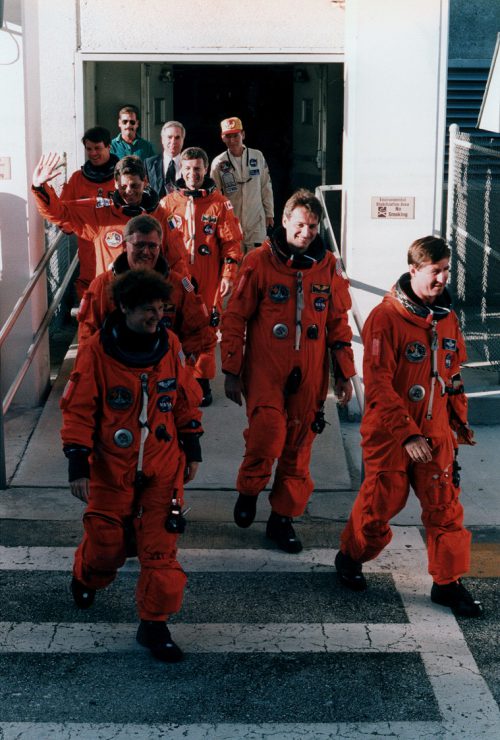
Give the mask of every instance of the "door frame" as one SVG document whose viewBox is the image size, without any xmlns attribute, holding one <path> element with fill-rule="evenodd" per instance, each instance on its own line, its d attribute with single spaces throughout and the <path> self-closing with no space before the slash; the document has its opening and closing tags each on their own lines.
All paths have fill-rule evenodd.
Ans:
<svg viewBox="0 0 500 740">
<path fill-rule="evenodd" d="M 85 99 L 91 100 L 94 93 L 92 84 L 84 72 L 84 63 L 89 62 L 113 62 L 162 63 L 179 64 L 183 63 L 204 64 L 281 64 L 285 63 L 294 64 L 320 64 L 345 63 L 345 53 L 313 53 L 307 54 L 279 53 L 211 53 L 159 54 L 125 53 L 121 54 L 113 53 L 87 53 L 76 51 L 75 56 L 75 134 L 79 140 L 78 132 L 85 130 Z M 80 147 L 77 151 L 77 163 L 82 166 L 84 157 Z"/>
</svg>

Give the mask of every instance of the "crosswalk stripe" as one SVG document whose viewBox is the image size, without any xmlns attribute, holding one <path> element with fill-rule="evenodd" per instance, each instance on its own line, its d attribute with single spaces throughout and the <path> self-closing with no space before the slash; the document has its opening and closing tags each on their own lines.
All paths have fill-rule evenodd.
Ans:
<svg viewBox="0 0 500 740">
<path fill-rule="evenodd" d="M 181 725 L 175 724 L 122 725 L 109 723 L 96 724 L 63 723 L 0 723 L 0 728 L 2 740 L 75 740 L 137 740 L 142 737 L 151 740 L 238 740 L 260 740 L 266 738 L 273 740 L 330 740 L 336 736 L 344 740 L 376 737 L 380 740 L 391 738 L 401 740 L 415 740 L 415 738 L 444 738 L 444 726 L 438 722 L 399 722 L 362 723 L 277 723 L 243 724 L 230 723 Z M 487 736 L 480 735 L 487 740 Z"/>
<path fill-rule="evenodd" d="M 419 653 L 432 686 L 443 722 L 342 723 L 319 725 L 266 723 L 261 725 L 220 724 L 214 725 L 157 726 L 1 723 L 2 740 L 20 737 L 27 739 L 54 738 L 96 740 L 139 737 L 142 727 L 147 738 L 162 737 L 162 731 L 170 738 L 228 740 L 268 738 L 275 740 L 319 740 L 337 735 L 347 738 L 367 736 L 409 738 L 433 736 L 497 738 L 500 725 L 500 711 L 472 655 L 456 620 L 449 610 L 432 604 L 429 598 L 431 580 L 427 573 L 425 545 L 417 528 L 395 528 L 393 542 L 376 561 L 366 564 L 366 573 L 386 573 L 392 577 L 408 616 L 409 624 L 330 623 L 208 624 L 175 623 L 175 638 L 187 652 L 196 653 L 338 653 Z M 141 650 L 134 641 L 136 625 L 97 623 L 6 623 L 0 624 L 2 653 L 107 653 Z M 224 549 L 214 550 L 192 549 L 180 550 L 179 558 L 187 572 L 258 572 L 279 573 L 332 571 L 336 548 L 307 548 L 295 557 L 275 550 Z M 0 547 L 0 568 L 7 570 L 70 570 L 75 548 Z M 131 559 L 123 569 L 136 571 L 139 563 Z"/>
<path fill-rule="evenodd" d="M 172 628 L 176 641 L 181 644 L 185 652 L 196 653 L 284 653 L 306 652 L 353 653 L 394 653 L 419 651 L 421 646 L 413 628 L 407 624 L 317 623 L 267 623 L 263 624 L 215 623 L 190 624 L 176 623 Z M 136 624 L 104 623 L 36 623 L 27 622 L 9 623 L 0 623 L 0 653 L 70 653 L 74 652 L 97 653 L 135 650 Z"/>
<path fill-rule="evenodd" d="M 396 563 L 392 575 L 412 627 L 419 626 L 420 636 L 427 635 L 427 639 L 419 649 L 443 719 L 454 727 L 458 737 L 489 737 L 491 728 L 495 728 L 497 739 L 500 726 L 500 711 L 481 673 L 456 620 L 449 609 L 433 605 L 427 595 L 428 577 L 425 573 L 427 562 L 425 551 L 417 550 L 413 552 L 413 563 L 404 565 Z"/>
<path fill-rule="evenodd" d="M 306 548 L 296 556 L 275 550 L 251 549 L 181 549 L 179 551 L 179 560 L 187 572 L 304 572 L 332 570 L 337 549 L 329 548 Z M 0 546 L 0 570 L 23 570 L 44 571 L 59 570 L 66 571 L 72 568 L 75 547 L 29 547 L 25 546 L 13 547 Z M 426 550 L 419 532 L 405 529 L 396 533 L 392 542 L 376 561 L 366 564 L 365 571 L 370 572 L 388 572 L 399 563 L 407 562 L 413 551 Z M 121 570 L 137 570 L 139 566 L 136 559 L 129 559 Z"/>
</svg>

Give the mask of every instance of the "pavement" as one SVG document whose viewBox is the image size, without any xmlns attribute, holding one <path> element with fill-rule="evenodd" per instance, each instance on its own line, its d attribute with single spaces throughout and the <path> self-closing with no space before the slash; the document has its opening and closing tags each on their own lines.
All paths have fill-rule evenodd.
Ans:
<svg viewBox="0 0 500 740">
<path fill-rule="evenodd" d="M 319 740 L 329 738 L 498 738 L 500 734 L 500 670 L 498 644 L 500 605 L 500 496 L 496 469 L 500 444 L 500 424 L 476 427 L 477 446 L 460 450 L 465 521 L 473 532 L 472 567 L 465 583 L 485 605 L 485 620 L 457 619 L 446 609 L 432 604 L 418 504 L 412 494 L 404 511 L 393 522 L 394 539 L 381 557 L 365 566 L 370 588 L 361 595 L 344 590 L 336 581 L 333 566 L 339 535 L 350 510 L 360 479 L 359 424 L 339 420 L 333 397 L 327 403 L 328 431 L 318 438 L 311 467 L 316 488 L 305 514 L 295 524 L 305 549 L 297 556 L 278 551 L 264 535 L 269 509 L 266 494 L 260 495 L 256 521 L 247 531 L 233 525 L 234 483 L 242 452 L 243 411 L 225 399 L 220 378 L 213 384 L 215 402 L 204 413 L 203 461 L 198 477 L 186 490 L 186 504 L 191 507 L 188 528 L 179 540 L 179 558 L 190 579 L 181 612 L 171 618 L 172 635 L 187 653 L 184 663 L 174 666 L 160 664 L 135 643 L 134 587 L 138 569 L 137 560 L 129 559 L 114 583 L 97 597 L 94 607 L 82 613 L 72 604 L 68 586 L 74 549 L 81 536 L 82 504 L 70 496 L 66 481 L 66 462 L 60 450 L 58 401 L 71 365 L 70 355 L 43 410 L 13 410 L 7 417 L 9 490 L 0 493 L 0 570 L 3 588 L 0 603 L 0 679 L 5 687 L 0 697 L 0 738 L 101 740 L 135 738 Z"/>
</svg>

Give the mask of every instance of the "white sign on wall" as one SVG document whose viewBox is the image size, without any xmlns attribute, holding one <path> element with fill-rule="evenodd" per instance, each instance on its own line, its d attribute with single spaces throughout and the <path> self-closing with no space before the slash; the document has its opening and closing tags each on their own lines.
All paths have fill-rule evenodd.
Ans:
<svg viewBox="0 0 500 740">
<path fill-rule="evenodd" d="M 394 197 L 372 196 L 371 201 L 371 219 L 415 219 L 415 197 L 408 197 L 398 196 Z"/>
</svg>

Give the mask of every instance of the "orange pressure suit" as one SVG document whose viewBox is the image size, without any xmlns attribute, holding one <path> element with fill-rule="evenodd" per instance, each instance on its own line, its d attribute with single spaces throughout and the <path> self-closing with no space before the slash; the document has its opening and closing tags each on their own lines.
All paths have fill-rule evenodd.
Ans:
<svg viewBox="0 0 500 740">
<path fill-rule="evenodd" d="M 172 330 L 180 339 L 184 353 L 193 363 L 201 352 L 209 351 L 213 342 L 213 334 L 210 330 L 208 312 L 202 298 L 196 293 L 189 279 L 171 271 L 165 259 L 159 255 L 154 269 L 171 284 L 172 290 L 169 301 L 165 306 L 162 325 Z M 126 253 L 122 253 L 115 261 L 110 269 L 95 278 L 81 301 L 77 317 L 79 323 L 78 334 L 79 347 L 83 346 L 87 339 L 101 328 L 107 315 L 111 313 L 115 308 L 110 289 L 113 279 L 130 269 Z"/>
<path fill-rule="evenodd" d="M 94 197 L 109 197 L 115 187 L 114 168 L 119 159 L 112 153 L 106 165 L 97 167 L 88 160 L 80 169 L 72 174 L 67 183 L 63 185 L 60 196 L 62 201 L 74 201 L 80 199 L 86 199 Z M 75 282 L 76 292 L 80 300 L 96 274 L 96 255 L 92 241 L 81 238 L 77 238 L 79 263 L 79 276 Z"/>
<path fill-rule="evenodd" d="M 472 437 L 467 425 L 467 402 L 460 379 L 460 363 L 465 360 L 465 350 L 456 315 L 451 309 L 447 291 L 438 299 L 439 305 L 425 306 L 412 293 L 408 273 L 368 316 L 363 332 L 364 346 L 364 375 L 366 406 L 361 428 L 365 477 L 341 540 L 341 550 L 360 563 L 375 558 L 392 538 L 389 522 L 405 505 L 411 485 L 422 505 L 422 521 L 426 531 L 429 571 L 436 583 L 445 584 L 455 581 L 469 569 L 470 534 L 463 526 L 463 510 L 459 500 L 459 484 L 454 458 L 457 441 L 451 429 L 457 431 L 459 442 L 471 444 Z M 433 460 L 427 463 L 412 462 L 403 446 L 414 435 L 426 436 L 432 448 Z"/>
<path fill-rule="evenodd" d="M 96 276 L 106 271 L 110 265 L 123 250 L 123 232 L 125 224 L 134 216 L 144 214 L 152 216 L 160 222 L 163 231 L 162 250 L 170 267 L 183 275 L 188 274 L 186 266 L 184 245 L 181 233 L 172 231 L 168 226 L 164 211 L 157 204 L 157 197 L 154 191 L 145 188 L 141 206 L 127 206 L 121 199 L 116 191 L 112 194 L 113 198 L 93 198 L 83 201 L 63 202 L 57 196 L 53 188 L 46 184 L 39 188 L 32 187 L 38 209 L 42 217 L 56 224 L 65 231 L 73 231 L 80 237 L 93 242 L 96 256 Z"/>
<path fill-rule="evenodd" d="M 351 305 L 348 286 L 332 253 L 326 251 L 319 236 L 312 242 L 305 255 L 292 258 L 284 242 L 284 230 L 278 229 L 273 238 L 246 255 L 242 264 L 239 281 L 222 319 L 221 355 L 223 372 L 241 376 L 249 427 L 244 433 L 246 448 L 237 481 L 237 490 L 244 495 L 259 495 L 269 480 L 275 458 L 278 463 L 269 499 L 274 512 L 282 516 L 295 517 L 303 513 L 314 487 L 309 471 L 311 448 L 315 436 L 324 426 L 323 408 L 329 381 L 329 359 L 327 348 L 331 350 L 336 377 L 350 378 L 355 372 L 350 344 L 352 333 L 348 324 L 347 312 Z"/>
<path fill-rule="evenodd" d="M 189 452 L 193 439 L 201 434 L 200 413 L 197 407 L 201 398 L 199 386 L 185 367 L 179 341 L 174 333 L 158 328 L 158 350 L 148 353 L 150 365 L 137 366 L 137 352 L 133 356 L 120 346 L 120 324 L 114 311 L 99 334 L 92 336 L 79 354 L 61 401 L 63 416 L 62 440 L 67 457 L 90 452 L 90 496 L 84 515 L 84 537 L 76 552 L 73 570 L 74 577 L 89 588 L 100 589 L 112 582 L 126 558 L 125 524 L 132 518 L 141 569 L 136 592 L 137 607 L 141 620 L 163 620 L 180 609 L 186 577 L 176 558 L 176 535 L 166 531 L 165 523 L 173 497 L 182 505 L 184 468 L 187 460 L 202 459 Z"/>
<path fill-rule="evenodd" d="M 210 178 L 205 178 L 204 188 L 199 190 L 186 190 L 183 180 L 177 181 L 177 190 L 164 197 L 159 203 L 167 216 L 171 232 L 181 234 L 187 251 L 187 265 L 189 273 L 208 309 L 214 316 L 218 308 L 218 289 L 222 278 L 226 278 L 234 282 L 242 255 L 241 248 L 242 234 L 239 222 L 234 213 L 232 203 L 218 191 Z M 197 375 L 201 378 L 213 378 L 215 374 L 215 338 L 212 350 L 199 356 L 197 364 Z"/>
</svg>

